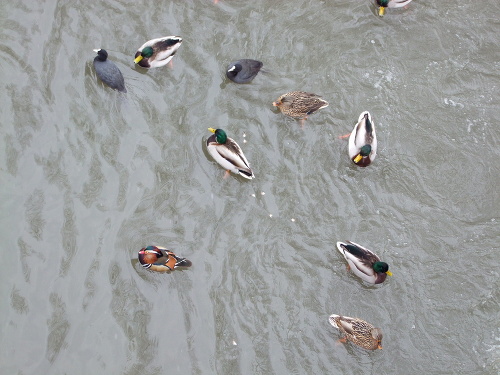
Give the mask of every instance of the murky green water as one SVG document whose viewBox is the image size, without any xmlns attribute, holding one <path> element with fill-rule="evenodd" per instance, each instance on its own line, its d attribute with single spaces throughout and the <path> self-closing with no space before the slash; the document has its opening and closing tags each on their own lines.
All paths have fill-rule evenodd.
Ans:
<svg viewBox="0 0 500 375">
<path fill-rule="evenodd" d="M 371 1 L 220 1 L 100 2 L 23 0 L 0 4 L 1 137 L 0 172 L 2 191 L 0 226 L 2 237 L 0 345 L 0 373 L 5 374 L 497 374 L 500 368 L 499 193 L 499 3 L 495 0 L 469 3 L 456 0 L 414 1 L 406 10 L 392 10 L 379 19 Z M 334 244 L 339 240 L 352 240 L 375 250 L 391 265 L 394 276 L 380 286 L 367 286 L 348 272 Z M 257 179 L 222 178 L 224 171 L 209 157 L 203 146 L 209 127 L 221 127 L 242 146 Z M 351 131 L 361 111 L 370 110 L 376 125 L 379 144 L 377 160 L 367 169 L 356 168 L 347 156 L 347 140 L 338 137 Z M 361 317 L 384 330 L 383 350 L 372 352 L 337 342 L 341 335 L 327 322 L 331 313 Z M 274 111 L 271 102 L 292 89 L 316 92 L 330 102 L 330 106 L 311 116 L 302 130 L 298 123 Z M 176 34 L 185 39 L 170 67 L 145 71 L 134 68 L 133 54 L 147 39 Z M 165 275 L 148 273 L 136 263 L 137 250 L 150 243 L 165 246 L 192 260 L 193 268 Z M 98 82 L 92 66 L 94 48 L 105 48 L 123 73 L 128 91 L 125 98 Z M 244 57 L 262 60 L 267 71 L 247 86 L 227 82 L 223 71 L 228 62 Z"/>
</svg>

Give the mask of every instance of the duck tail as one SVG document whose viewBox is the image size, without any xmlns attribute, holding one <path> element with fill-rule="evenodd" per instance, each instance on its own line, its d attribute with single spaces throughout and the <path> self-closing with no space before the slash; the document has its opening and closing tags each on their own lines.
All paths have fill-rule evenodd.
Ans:
<svg viewBox="0 0 500 375">
<path fill-rule="evenodd" d="M 189 260 L 185 258 L 176 257 L 176 259 L 175 268 L 180 267 L 190 267 L 192 266 L 192 262 Z"/>
<path fill-rule="evenodd" d="M 336 243 L 337 248 L 339 252 L 343 255 L 344 255 L 344 251 L 343 246 L 346 246 L 347 244 L 343 242 L 340 241 Z"/>
<path fill-rule="evenodd" d="M 336 319 L 340 317 L 340 315 L 333 314 L 329 316 L 329 321 L 332 326 L 336 328 L 339 328 L 338 323 L 337 325 Z"/>
</svg>

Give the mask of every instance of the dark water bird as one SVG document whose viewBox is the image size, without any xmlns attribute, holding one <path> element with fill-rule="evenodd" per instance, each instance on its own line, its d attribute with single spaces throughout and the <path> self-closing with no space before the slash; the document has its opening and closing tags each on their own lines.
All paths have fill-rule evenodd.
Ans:
<svg viewBox="0 0 500 375">
<path fill-rule="evenodd" d="M 398 8 L 403 7 L 409 4 L 412 0 L 376 0 L 377 4 L 379 5 L 378 12 L 379 16 L 383 16 L 385 13 L 385 9 L 388 8 Z"/>
<path fill-rule="evenodd" d="M 220 129 L 208 128 L 214 134 L 209 137 L 206 142 L 207 150 L 212 157 L 226 170 L 226 175 L 230 172 L 238 174 L 247 179 L 253 179 L 255 177 L 249 163 L 238 144 L 232 139 L 228 137 L 224 130 Z"/>
<path fill-rule="evenodd" d="M 357 276 L 369 283 L 374 284 L 379 284 L 384 282 L 387 275 L 392 276 L 392 274 L 387 263 L 380 261 L 380 258 L 370 250 L 360 245 L 350 241 L 344 242 L 337 242 L 337 249 L 345 258 L 348 264 L 348 268 Z"/>
<path fill-rule="evenodd" d="M 358 121 L 350 135 L 348 145 L 348 151 L 350 159 L 357 165 L 361 167 L 366 167 L 374 160 L 377 154 L 377 140 L 375 128 L 375 125 L 369 112 L 364 110 L 359 116 Z"/>
<path fill-rule="evenodd" d="M 178 36 L 167 36 L 150 40 L 143 44 L 136 52 L 134 62 L 144 68 L 154 68 L 161 67 L 170 62 L 183 42 L 182 38 Z"/>
<path fill-rule="evenodd" d="M 361 319 L 348 317 L 335 314 L 329 316 L 329 321 L 332 326 L 338 329 L 345 336 L 338 341 L 345 342 L 348 340 L 357 345 L 365 349 L 371 350 L 382 349 L 382 331 L 380 328 L 376 328 L 371 324 Z"/>
<path fill-rule="evenodd" d="M 250 59 L 241 59 L 230 63 L 226 71 L 226 76 L 234 82 L 239 83 L 248 83 L 252 81 L 259 72 L 263 65 L 261 61 Z"/>
<path fill-rule="evenodd" d="M 98 54 L 94 59 L 93 64 L 96 72 L 101 81 L 110 87 L 119 91 L 126 93 L 127 91 L 125 87 L 123 75 L 115 63 L 107 59 L 108 55 L 107 51 L 103 49 L 97 49 L 92 50 Z"/>
<path fill-rule="evenodd" d="M 193 263 L 187 259 L 179 257 L 169 250 L 165 248 L 157 246 L 148 246 L 141 249 L 138 253 L 138 259 L 141 264 L 144 268 L 159 272 L 168 272 L 180 267 L 190 267 Z"/>
<path fill-rule="evenodd" d="M 316 94 L 300 91 L 294 91 L 281 95 L 272 105 L 278 107 L 283 114 L 296 119 L 301 120 L 301 125 L 303 125 L 308 115 L 312 114 L 320 109 L 327 107 L 329 103 Z"/>
</svg>

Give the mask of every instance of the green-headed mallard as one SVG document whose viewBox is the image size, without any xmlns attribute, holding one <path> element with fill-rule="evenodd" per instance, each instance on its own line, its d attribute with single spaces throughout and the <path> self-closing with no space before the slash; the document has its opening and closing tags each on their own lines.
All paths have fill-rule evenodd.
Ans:
<svg viewBox="0 0 500 375">
<path fill-rule="evenodd" d="M 281 95 L 272 105 L 279 108 L 282 113 L 290 117 L 301 120 L 302 125 L 307 116 L 323 108 L 327 107 L 330 104 L 319 96 L 315 94 L 301 91 L 294 91 Z"/>
<path fill-rule="evenodd" d="M 261 69 L 263 65 L 261 61 L 249 59 L 241 59 L 230 63 L 226 71 L 226 76 L 234 82 L 239 83 L 248 83 L 252 81 Z"/>
<path fill-rule="evenodd" d="M 385 13 L 385 8 L 398 8 L 403 7 L 410 3 L 413 0 L 376 0 L 377 4 L 379 5 L 378 12 L 379 16 L 383 16 Z"/>
<path fill-rule="evenodd" d="M 144 268 L 155 271 L 160 272 L 168 272 L 180 267 L 190 267 L 193 263 L 187 259 L 176 256 L 173 252 L 162 247 L 156 246 L 148 246 L 141 249 L 138 253 L 138 257 L 139 261 Z"/>
<path fill-rule="evenodd" d="M 377 141 L 375 127 L 374 123 L 370 114 L 368 111 L 363 111 L 358 118 L 358 122 L 350 135 L 348 145 L 348 150 L 349 156 L 354 163 L 361 167 L 366 167 L 375 159 L 377 152 Z"/>
<path fill-rule="evenodd" d="M 119 91 L 126 93 L 127 91 L 125 87 L 123 75 L 115 63 L 107 59 L 108 55 L 107 51 L 103 49 L 94 49 L 93 51 L 97 53 L 97 55 L 94 59 L 93 64 L 96 72 L 101 81 L 110 87 Z"/>
<path fill-rule="evenodd" d="M 361 319 L 333 314 L 329 316 L 329 321 L 332 326 L 339 329 L 344 336 L 340 341 L 344 342 L 348 340 L 357 345 L 363 348 L 371 350 L 382 349 L 382 330 Z"/>
<path fill-rule="evenodd" d="M 182 43 L 182 38 L 178 36 L 168 36 L 150 40 L 143 44 L 136 52 L 134 62 L 144 68 L 157 68 L 166 65 L 173 57 Z"/>
<path fill-rule="evenodd" d="M 207 149 L 210 154 L 226 171 L 241 175 L 243 177 L 249 179 L 255 178 L 249 163 L 238 144 L 232 139 L 227 136 L 224 130 L 219 129 L 207 128 L 214 134 L 209 137 L 206 142 Z"/>
<path fill-rule="evenodd" d="M 387 275 L 392 276 L 387 263 L 381 262 L 378 256 L 368 249 L 360 245 L 350 241 L 344 242 L 337 242 L 337 250 L 343 255 L 347 262 L 349 267 L 355 275 L 367 282 L 373 284 L 379 284 L 385 281 Z"/>
</svg>

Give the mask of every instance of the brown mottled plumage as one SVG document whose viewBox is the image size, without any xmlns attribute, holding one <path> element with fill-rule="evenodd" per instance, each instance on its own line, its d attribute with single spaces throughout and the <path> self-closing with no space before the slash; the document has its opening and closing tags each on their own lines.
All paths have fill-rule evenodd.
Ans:
<svg viewBox="0 0 500 375">
<path fill-rule="evenodd" d="M 371 350 L 382 349 L 381 340 L 382 342 L 382 333 L 381 329 L 375 327 L 369 323 L 358 318 L 352 318 L 350 317 L 333 314 L 329 316 L 329 321 L 332 326 L 339 329 L 344 336 L 341 340 L 342 341 L 348 340 L 365 349 Z"/>
<path fill-rule="evenodd" d="M 301 91 L 294 91 L 281 95 L 272 105 L 279 108 L 283 114 L 293 118 L 303 120 L 307 118 L 307 116 L 323 108 L 327 107 L 330 104 L 319 96 L 315 94 Z"/>
</svg>

